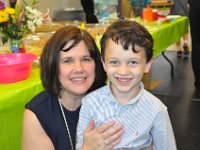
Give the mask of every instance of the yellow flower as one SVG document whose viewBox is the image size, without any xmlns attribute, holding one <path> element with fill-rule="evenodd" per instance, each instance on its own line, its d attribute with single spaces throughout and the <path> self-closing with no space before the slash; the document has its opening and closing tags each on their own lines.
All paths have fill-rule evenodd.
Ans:
<svg viewBox="0 0 200 150">
<path fill-rule="evenodd" d="M 0 11 L 0 23 L 5 22 L 7 22 L 9 19 L 9 15 L 3 11 Z"/>
<path fill-rule="evenodd" d="M 11 15 L 15 14 L 15 10 L 13 8 L 7 7 L 6 7 L 4 11 L 5 12 Z"/>
<path fill-rule="evenodd" d="M 37 0 L 29 0 L 31 1 L 31 5 L 30 6 L 25 3 L 25 0 L 17 0 L 17 2 L 15 6 L 15 9 L 10 7 L 5 7 L 4 4 L 0 11 L 0 31 L 2 43 L 5 44 L 10 39 L 20 39 L 26 34 L 30 32 L 34 32 L 36 27 L 40 26 L 46 18 L 48 19 L 48 14 L 44 16 L 46 17 L 45 19 L 43 15 L 40 11 L 39 11 L 32 6 L 37 3 Z M 1 3 L 2 0 L 0 0 Z M 31 22 L 31 27 L 30 25 Z"/>
<path fill-rule="evenodd" d="M 16 17 L 14 13 L 13 15 L 9 16 L 13 19 L 11 20 L 15 20 L 16 22 L 15 18 L 16 20 Z"/>
</svg>

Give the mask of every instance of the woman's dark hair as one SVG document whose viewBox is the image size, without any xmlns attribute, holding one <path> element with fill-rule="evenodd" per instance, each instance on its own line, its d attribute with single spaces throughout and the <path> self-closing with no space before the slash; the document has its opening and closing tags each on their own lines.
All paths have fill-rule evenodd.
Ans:
<svg viewBox="0 0 200 150">
<path fill-rule="evenodd" d="M 60 96 L 59 95 L 62 89 L 62 87 L 58 77 L 59 70 L 60 52 L 61 50 L 62 52 L 64 47 L 69 41 L 73 41 L 73 42 L 70 47 L 66 50 L 63 51 L 68 51 L 75 46 L 81 41 L 84 41 L 92 58 L 94 59 L 95 63 L 95 77 L 94 82 L 90 89 L 87 92 L 87 93 L 105 85 L 107 77 L 102 65 L 100 53 L 92 36 L 86 31 L 74 26 L 65 26 L 57 31 L 47 42 L 44 47 L 41 56 L 40 60 L 41 70 L 41 77 L 42 83 L 46 91 L 47 91 L 51 94 L 56 96 Z"/>
<path fill-rule="evenodd" d="M 153 56 L 153 39 L 147 29 L 138 23 L 134 21 L 128 20 L 120 20 L 111 24 L 106 30 L 100 42 L 101 46 L 102 59 L 104 60 L 105 54 L 106 43 L 108 39 L 112 39 L 114 42 L 118 44 L 119 43 L 122 45 L 125 50 L 128 50 L 129 46 L 133 46 L 132 47 L 133 52 L 137 53 L 137 51 L 135 49 L 135 45 L 137 45 L 144 48 L 145 50 L 146 58 L 147 62 L 150 61 Z"/>
</svg>

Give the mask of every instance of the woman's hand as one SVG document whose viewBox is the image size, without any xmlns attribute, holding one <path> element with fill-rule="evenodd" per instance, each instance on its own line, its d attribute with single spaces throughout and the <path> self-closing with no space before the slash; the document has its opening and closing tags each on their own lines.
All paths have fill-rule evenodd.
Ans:
<svg viewBox="0 0 200 150">
<path fill-rule="evenodd" d="M 87 129 L 85 130 L 84 135 L 83 146 L 79 149 L 82 150 L 111 150 L 115 146 L 121 141 L 121 137 L 124 131 L 122 125 L 115 125 L 115 122 L 113 121 L 111 121 L 100 126 L 94 129 L 94 121 L 91 121 Z"/>
</svg>

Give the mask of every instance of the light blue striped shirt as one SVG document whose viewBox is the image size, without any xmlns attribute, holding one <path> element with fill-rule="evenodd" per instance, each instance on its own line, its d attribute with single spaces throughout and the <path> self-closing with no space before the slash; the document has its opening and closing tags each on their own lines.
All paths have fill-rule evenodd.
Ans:
<svg viewBox="0 0 200 150">
<path fill-rule="evenodd" d="M 160 100 L 143 88 L 143 84 L 141 82 L 141 89 L 137 96 L 129 101 L 126 105 L 123 106 L 119 105 L 110 90 L 109 85 L 107 85 L 89 94 L 83 98 L 82 102 L 82 106 L 80 112 L 79 120 L 77 128 L 77 142 L 76 147 L 77 149 L 81 147 L 83 143 L 83 134 L 84 130 L 88 127 L 90 121 L 93 120 L 95 121 L 95 127 L 103 124 L 109 121 L 114 121 L 118 124 L 122 124 L 125 131 L 119 144 L 115 146 L 115 149 L 122 148 L 127 148 L 131 150 L 138 150 L 143 148 L 148 147 L 152 144 L 154 150 L 176 150 L 176 145 L 173 131 L 172 127 L 168 113 L 167 108 Z"/>
</svg>

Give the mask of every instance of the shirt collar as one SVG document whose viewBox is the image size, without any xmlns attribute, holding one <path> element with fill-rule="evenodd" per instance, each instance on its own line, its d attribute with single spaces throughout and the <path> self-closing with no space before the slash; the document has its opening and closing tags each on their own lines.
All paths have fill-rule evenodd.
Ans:
<svg viewBox="0 0 200 150">
<path fill-rule="evenodd" d="M 144 86 L 142 82 L 140 82 L 139 85 L 140 89 L 139 93 L 126 104 L 127 105 L 131 104 L 135 104 L 136 102 L 140 100 L 140 99 L 143 95 L 144 91 Z M 117 103 L 116 99 L 111 90 L 111 87 L 110 87 L 112 83 L 111 83 L 109 80 L 108 85 L 106 90 L 108 91 L 108 100 L 113 103 Z"/>
</svg>

